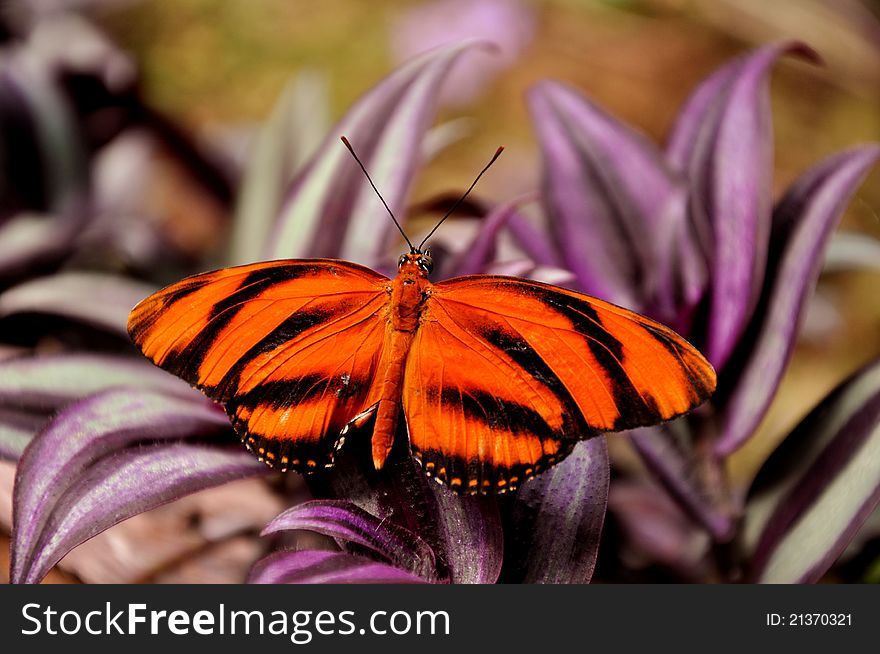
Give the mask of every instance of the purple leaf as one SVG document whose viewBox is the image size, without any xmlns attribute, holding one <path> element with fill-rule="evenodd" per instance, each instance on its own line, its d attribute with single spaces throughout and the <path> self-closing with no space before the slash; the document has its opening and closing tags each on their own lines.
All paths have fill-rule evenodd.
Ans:
<svg viewBox="0 0 880 654">
<path fill-rule="evenodd" d="M 232 235 L 230 239 L 231 252 L 228 263 L 236 265 L 258 261 L 266 248 L 269 233 L 281 207 L 285 191 L 295 175 L 316 150 L 328 127 L 329 103 L 325 80 L 316 71 L 305 71 L 294 78 L 284 90 L 267 122 L 258 134 L 244 174 L 236 204 Z"/>
<path fill-rule="evenodd" d="M 10 149 L 14 140 L 5 141 L 0 157 L 4 161 L 15 161 L 15 165 L 3 165 L 4 179 L 0 210 L 0 278 L 4 286 L 15 280 L 55 268 L 73 249 L 72 243 L 89 219 L 86 192 L 89 169 L 82 139 L 69 103 L 56 79 L 58 72 L 41 47 L 28 50 L 8 49 L 0 66 L 0 110 L 3 114 L 5 133 L 14 134 L 21 147 Z"/>
<path fill-rule="evenodd" d="M 255 564 L 248 578 L 248 583 L 261 584 L 372 584 L 425 583 L 425 580 L 413 574 L 389 565 L 347 553 L 311 550 L 276 552 L 265 557 Z"/>
<path fill-rule="evenodd" d="M 532 225 L 525 217 L 518 213 L 513 213 L 508 220 L 506 226 L 516 244 L 520 247 L 527 256 L 540 266 L 563 267 L 563 262 L 560 254 L 546 234 L 544 229 L 539 229 Z"/>
<path fill-rule="evenodd" d="M 609 462 L 605 436 L 598 436 L 577 444 L 571 454 L 561 462 L 522 486 L 517 493 L 513 510 L 512 538 L 508 543 L 508 564 L 512 566 L 510 581 L 521 581 L 527 583 L 588 583 L 593 575 L 607 505 L 609 482 Z"/>
<path fill-rule="evenodd" d="M 687 516 L 669 496 L 649 480 L 624 479 L 618 479 L 610 486 L 609 511 L 613 514 L 622 532 L 626 535 L 625 544 L 630 551 L 622 553 L 626 560 L 634 559 L 644 565 L 661 564 L 674 570 L 683 581 L 698 582 L 705 579 L 708 573 L 705 557 L 710 541 L 706 531 Z"/>
<path fill-rule="evenodd" d="M 745 55 L 716 70 L 693 91 L 679 112 L 667 142 L 666 151 L 667 159 L 676 170 L 691 173 L 692 182 L 700 178 L 693 174 L 697 172 L 696 164 L 707 157 L 714 131 L 717 127 L 718 113 L 722 110 L 733 80 L 739 74 L 749 55 Z"/>
<path fill-rule="evenodd" d="M 15 203 L 30 209 L 40 208 L 57 214 L 76 197 L 84 197 L 89 171 L 83 139 L 72 107 L 57 79 L 60 71 L 45 47 L 32 47 L 28 49 L 7 50 L 0 66 L 0 108 L 4 115 L 4 128 L 16 134 L 21 151 L 3 152 L 3 159 L 16 155 L 16 166 L 4 165 L 4 193 L 16 194 L 24 191 L 24 196 Z M 38 151 L 40 155 L 34 158 L 31 151 Z M 40 30 L 42 39 L 46 39 L 48 35 Z"/>
<path fill-rule="evenodd" d="M 32 438 L 47 422 L 47 416 L 19 410 L 0 408 L 0 460 L 8 460 L 17 461 Z"/>
<path fill-rule="evenodd" d="M 733 534 L 734 526 L 730 517 L 715 510 L 713 506 L 713 493 L 703 486 L 696 468 L 697 464 L 691 443 L 684 441 L 686 435 L 683 431 L 688 421 L 680 419 L 661 426 L 636 429 L 630 432 L 631 442 L 647 468 L 677 503 L 696 523 L 702 525 L 717 542 L 727 542 Z"/>
<path fill-rule="evenodd" d="M 747 542 L 756 542 L 748 579 L 759 582 L 782 583 L 809 583 L 817 581 L 838 557 L 880 501 L 880 360 L 876 360 L 841 384 L 801 421 L 763 465 L 750 488 L 746 510 L 745 538 Z"/>
<path fill-rule="evenodd" d="M 181 444 L 180 439 L 205 438 L 230 439 L 231 431 L 224 413 L 206 401 L 186 400 L 162 394 L 117 388 L 94 395 L 65 408 L 28 446 L 22 456 L 16 473 L 11 578 L 15 583 L 36 583 L 70 549 L 121 520 L 189 493 L 233 479 L 269 471 L 243 450 L 228 452 L 216 447 Z"/>
<path fill-rule="evenodd" d="M 37 313 L 55 315 L 75 320 L 127 337 L 126 324 L 128 315 L 132 307 L 142 299 L 156 290 L 153 286 L 133 281 L 126 278 L 108 274 L 84 272 L 65 272 L 46 277 L 27 281 L 0 294 L 0 319 L 19 313 Z"/>
<path fill-rule="evenodd" d="M 449 582 L 459 584 L 489 584 L 498 581 L 503 561 L 503 533 L 497 504 L 493 497 L 458 495 L 442 486 L 435 484 L 434 491 L 438 509 L 438 525 L 450 572 Z"/>
<path fill-rule="evenodd" d="M 469 42 L 435 50 L 408 63 L 390 75 L 360 99 L 333 129 L 316 155 L 292 184 L 287 200 L 266 251 L 267 258 L 296 257 L 332 257 L 350 260 L 373 266 L 387 258 L 387 250 L 396 236 L 396 229 L 350 154 L 339 140 L 340 135 L 347 136 L 395 214 L 403 217 L 405 197 L 420 159 L 421 142 L 434 114 L 441 85 L 453 64 L 461 54 L 477 44 Z"/>
<path fill-rule="evenodd" d="M 531 259 L 521 258 L 513 260 L 494 262 L 487 266 L 486 273 L 494 275 L 500 275 L 516 277 L 530 278 L 532 273 L 536 267 L 534 263 Z"/>
<path fill-rule="evenodd" d="M 573 274 L 558 267 L 560 259 L 553 245 L 543 231 L 533 226 L 520 210 L 524 204 L 532 202 L 538 197 L 533 193 L 527 193 L 512 201 L 497 205 L 481 219 L 479 228 L 468 244 L 456 255 L 445 258 L 439 274 L 440 279 L 473 274 L 500 274 L 529 277 L 557 284 L 574 282 Z M 527 257 L 511 259 L 498 253 L 504 236 L 509 236 L 515 247 Z M 558 271 L 556 279 L 543 279 L 541 273 L 552 269 Z"/>
<path fill-rule="evenodd" d="M 536 266 L 534 260 L 520 258 L 511 260 L 494 262 L 487 266 L 485 274 L 500 275 L 526 278 L 568 288 L 577 288 L 577 281 L 572 273 L 565 269 L 541 266 Z"/>
<path fill-rule="evenodd" d="M 353 503 L 366 512 L 383 520 L 388 520 L 418 535 L 430 545 L 436 556 L 440 554 L 437 549 L 436 526 L 432 518 L 433 497 L 424 474 L 418 465 L 400 444 L 406 443 L 406 432 L 399 426 L 395 441 L 395 447 L 382 470 L 376 471 L 373 466 L 370 445 L 371 431 L 369 425 L 347 437 L 345 445 L 337 454 L 335 465 L 318 475 L 310 475 L 305 478 L 313 497 L 317 499 L 344 500 Z"/>
<path fill-rule="evenodd" d="M 286 530 L 309 530 L 335 539 L 342 548 L 352 543 L 371 550 L 399 568 L 429 580 L 436 576 L 436 565 L 432 550 L 426 543 L 412 532 L 389 521 L 380 519 L 347 501 L 316 500 L 297 505 L 279 515 L 268 524 L 262 532 L 263 536 Z"/>
<path fill-rule="evenodd" d="M 110 455 L 92 465 L 70 485 L 56 503 L 38 539 L 22 557 L 26 563 L 16 581 L 20 583 L 36 583 L 71 549 L 127 518 L 192 493 L 237 479 L 269 472 L 247 452 L 237 449 L 223 449 L 213 446 L 173 442 L 161 445 L 147 445 Z"/>
<path fill-rule="evenodd" d="M 421 467 L 408 452 L 406 427 L 400 424 L 392 454 L 381 471 L 374 470 L 371 457 L 369 428 L 346 439 L 346 444 L 337 457 L 335 466 L 322 475 L 306 478 L 313 496 L 347 500 L 384 521 L 390 521 L 416 534 L 429 545 L 436 559 L 437 578 L 454 583 L 493 583 L 497 580 L 503 554 L 503 542 L 500 513 L 493 497 L 460 497 L 428 479 Z"/>
<path fill-rule="evenodd" d="M 880 157 L 880 146 L 860 146 L 835 155 L 819 163 L 797 180 L 775 209 L 770 249 L 770 266 L 763 295 L 736 357 L 737 367 L 724 371 L 720 384 L 721 392 L 717 404 L 723 408 L 716 451 L 721 456 L 729 455 L 748 439 L 764 415 L 774 395 L 792 351 L 807 299 L 815 287 L 823 262 L 823 251 L 837 222 L 855 190 L 870 168 Z"/>
<path fill-rule="evenodd" d="M 502 556 L 501 520 L 496 503 L 490 498 L 481 497 L 471 498 L 453 494 L 428 479 L 423 470 L 408 452 L 405 428 L 401 425 L 396 437 L 395 448 L 381 472 L 373 469 L 368 431 L 346 438 L 346 444 L 337 457 L 335 466 L 321 475 L 306 478 L 314 497 L 350 501 L 371 515 L 394 523 L 416 534 L 429 545 L 435 556 L 438 578 L 456 583 L 495 583 L 498 575 L 498 564 Z"/>
<path fill-rule="evenodd" d="M 57 410 L 69 402 L 112 387 L 123 386 L 161 392 L 183 398 L 196 399 L 203 397 L 183 381 L 144 360 L 115 355 L 85 354 L 64 354 L 17 358 L 0 362 L 0 406 L 18 410 L 41 411 L 48 412 Z"/>
<path fill-rule="evenodd" d="M 65 354 L 17 358 L 0 362 L 0 459 L 17 460 L 32 437 L 46 426 L 54 413 L 70 402 L 110 388 L 123 386 L 154 391 L 198 401 L 204 401 L 199 393 L 181 380 L 142 360 L 117 355 Z"/>
<path fill-rule="evenodd" d="M 84 203 L 71 203 L 56 216 L 43 216 L 32 214 L 20 214 L 0 226 L 0 240 L 3 244 L 0 254 L 0 279 L 4 286 L 23 277 L 55 269 L 73 250 L 73 240 L 80 233 L 88 215 Z"/>
<path fill-rule="evenodd" d="M 656 295 L 672 288 L 674 239 L 683 233 L 687 194 L 683 180 L 666 165 L 659 150 L 648 139 L 620 123 L 573 89 L 557 82 L 542 82 L 533 88 L 528 98 L 544 158 L 543 191 L 550 229 L 566 265 L 576 276 L 584 291 L 626 306 L 642 309 L 654 303 L 664 306 L 671 304 L 672 298 L 655 299 Z M 681 245 L 676 255 L 687 258 L 691 253 Z"/>
<path fill-rule="evenodd" d="M 497 244 L 499 233 L 507 224 L 511 218 L 517 211 L 519 201 L 514 201 L 501 204 L 495 207 L 481 220 L 479 229 L 470 242 L 456 258 L 449 264 L 447 273 L 444 277 L 480 274 L 485 273 L 487 266 L 495 260 Z"/>
<path fill-rule="evenodd" d="M 814 53 L 801 43 L 787 42 L 762 48 L 729 64 L 714 74 L 697 90 L 686 104 L 670 139 L 668 151 L 671 161 L 689 177 L 693 191 L 692 222 L 698 239 L 704 240 L 702 220 L 711 224 L 712 286 L 706 340 L 706 355 L 718 370 L 727 362 L 757 303 L 764 274 L 770 226 L 772 167 L 772 129 L 767 82 L 768 68 L 784 53 L 795 53 L 807 59 L 816 60 Z"/>
</svg>

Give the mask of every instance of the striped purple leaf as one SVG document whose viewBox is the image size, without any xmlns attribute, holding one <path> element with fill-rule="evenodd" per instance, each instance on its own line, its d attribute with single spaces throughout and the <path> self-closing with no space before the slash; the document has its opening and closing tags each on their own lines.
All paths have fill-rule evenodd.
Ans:
<svg viewBox="0 0 880 654">
<path fill-rule="evenodd" d="M 747 575 L 751 581 L 778 583 L 809 583 L 819 580 L 841 553 L 880 501 L 880 360 L 875 360 L 843 382 L 800 422 L 762 466 L 749 490 L 746 509 L 745 540 L 754 547 Z"/>
<path fill-rule="evenodd" d="M 208 402 L 131 389 L 113 389 L 89 397 L 66 407 L 28 444 L 18 464 L 14 491 L 11 580 L 16 583 L 37 583 L 60 558 L 74 547 L 120 521 L 181 496 L 234 479 L 269 472 L 267 468 L 237 444 L 224 413 Z M 223 443 L 235 443 L 231 449 L 217 446 Z M 200 444 L 191 441 L 207 439 L 214 442 Z"/>
<path fill-rule="evenodd" d="M 268 555 L 256 563 L 248 578 L 248 583 L 261 584 L 401 584 L 425 583 L 424 579 L 393 566 L 349 553 L 314 550 L 282 551 Z"/>
<path fill-rule="evenodd" d="M 346 548 L 353 545 L 368 549 L 396 567 L 412 573 L 430 581 L 436 577 L 436 565 L 433 552 L 428 544 L 412 532 L 387 520 L 382 520 L 370 514 L 351 502 L 341 501 L 316 500 L 302 503 L 287 510 L 271 521 L 262 532 L 263 536 L 286 530 L 309 530 L 335 539 L 340 546 Z"/>
</svg>

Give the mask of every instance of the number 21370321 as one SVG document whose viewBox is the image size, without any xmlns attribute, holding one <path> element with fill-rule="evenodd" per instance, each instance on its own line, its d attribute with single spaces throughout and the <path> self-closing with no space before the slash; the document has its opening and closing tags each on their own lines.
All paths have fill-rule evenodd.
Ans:
<svg viewBox="0 0 880 654">
<path fill-rule="evenodd" d="M 790 613 L 786 614 L 774 613 L 766 613 L 766 626 L 852 626 L 852 614 L 848 613 Z"/>
</svg>

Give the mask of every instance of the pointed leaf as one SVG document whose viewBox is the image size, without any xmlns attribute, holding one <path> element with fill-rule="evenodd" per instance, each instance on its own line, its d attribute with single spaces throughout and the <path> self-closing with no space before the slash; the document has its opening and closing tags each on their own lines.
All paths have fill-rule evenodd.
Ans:
<svg viewBox="0 0 880 654">
<path fill-rule="evenodd" d="M 434 491 L 439 511 L 439 530 L 449 564 L 450 573 L 449 582 L 457 584 L 489 584 L 498 581 L 503 561 L 503 533 L 497 504 L 493 497 L 459 495 L 435 483 Z"/>
<path fill-rule="evenodd" d="M 722 394 L 715 400 L 722 408 L 721 426 L 716 451 L 723 456 L 730 454 L 747 440 L 763 417 L 774 395 L 792 351 L 798 328 L 809 294 L 814 290 L 823 261 L 822 254 L 833 229 L 858 185 L 880 156 L 880 146 L 861 146 L 835 155 L 816 165 L 796 182 L 775 209 L 770 262 L 765 289 L 749 329 L 737 351 L 737 366 L 723 371 L 720 385 Z"/>
<path fill-rule="evenodd" d="M 388 520 L 416 534 L 429 545 L 435 556 L 438 578 L 456 583 L 495 583 L 498 575 L 497 567 L 502 555 L 501 520 L 497 505 L 490 497 L 469 498 L 452 494 L 429 480 L 422 469 L 408 451 L 405 427 L 401 425 L 396 437 L 394 449 L 381 472 L 373 468 L 369 437 L 348 436 L 345 447 L 337 455 L 335 466 L 320 476 L 306 477 L 314 497 L 349 501 L 381 520 Z"/>
<path fill-rule="evenodd" d="M 229 454 L 217 448 L 174 445 L 181 439 L 212 437 L 226 443 L 233 437 L 224 413 L 207 401 L 182 399 L 162 394 L 114 388 L 67 406 L 29 445 L 22 456 L 16 473 L 11 579 L 16 582 L 36 582 L 71 548 L 119 521 L 180 496 L 234 478 L 264 472 L 268 469 L 242 450 Z M 164 445 L 149 449 L 139 443 L 164 441 Z"/>
<path fill-rule="evenodd" d="M 538 197 L 533 193 L 527 193 L 511 201 L 496 205 L 481 219 L 479 229 L 459 254 L 445 258 L 438 277 L 443 279 L 472 274 L 504 274 L 516 276 L 528 276 L 538 279 L 529 273 L 538 268 L 556 268 L 561 270 L 561 256 L 544 232 L 531 224 L 521 211 L 523 205 L 533 202 Z M 509 238 L 518 252 L 526 257 L 510 260 L 511 248 L 505 246 L 504 238 Z M 562 278 L 572 282 L 573 275 L 566 270 Z"/>
<path fill-rule="evenodd" d="M 645 137 L 622 124 L 573 89 L 557 82 L 543 82 L 532 89 L 529 99 L 544 158 L 543 195 L 549 219 L 549 227 L 566 265 L 576 276 L 585 292 L 631 307 L 646 309 L 653 306 L 667 315 L 675 315 L 675 267 L 687 269 L 703 265 L 702 256 L 687 240 L 676 243 L 674 239 L 685 236 L 686 205 L 687 193 L 683 180 L 666 165 L 658 148 Z M 699 298 L 702 288 L 686 292 Z"/>
<path fill-rule="evenodd" d="M 395 566 L 429 580 L 436 576 L 436 567 L 433 553 L 430 547 L 412 532 L 391 522 L 377 518 L 347 501 L 316 500 L 297 505 L 279 515 L 268 524 L 262 532 L 264 536 L 280 531 L 305 529 L 334 538 L 343 547 L 350 543 L 364 547 L 383 557 Z"/>
<path fill-rule="evenodd" d="M 528 583 L 588 583 L 594 571 L 607 504 L 609 484 L 609 461 L 605 436 L 598 436 L 577 444 L 571 454 L 561 462 L 521 487 L 517 493 L 512 516 L 512 536 L 508 543 L 508 552 L 511 580 Z"/>
<path fill-rule="evenodd" d="M 3 286 L 26 276 L 41 273 L 58 265 L 72 250 L 71 244 L 89 218 L 85 200 L 89 172 L 84 145 L 69 103 L 56 79 L 57 70 L 47 62 L 39 48 L 6 50 L 0 64 L 0 108 L 3 136 L 2 152 L 4 184 L 0 192 L 0 265 L 0 282 Z"/>
<path fill-rule="evenodd" d="M 0 362 L 0 407 L 39 412 L 52 412 L 72 401 L 117 386 L 126 386 L 165 393 L 184 398 L 201 398 L 200 394 L 178 378 L 141 359 L 116 355 L 64 353 L 43 356 L 15 358 Z"/>
<path fill-rule="evenodd" d="M 518 213 L 514 213 L 508 219 L 506 226 L 515 242 L 531 260 L 540 266 L 563 267 L 563 260 L 562 255 L 554 245 L 544 229 L 539 229 Z"/>
<path fill-rule="evenodd" d="M 126 325 L 128 314 L 133 306 L 142 299 L 156 290 L 153 286 L 136 282 L 126 278 L 108 274 L 84 272 L 65 272 L 24 282 L 0 294 L 0 319 L 19 313 L 36 313 L 54 315 L 75 320 L 127 337 Z"/>
<path fill-rule="evenodd" d="M 713 493 L 701 484 L 696 469 L 697 464 L 692 445 L 687 433 L 687 419 L 683 418 L 660 426 L 636 429 L 629 432 L 633 446 L 647 468 L 675 501 L 697 524 L 701 525 L 719 542 L 727 542 L 733 534 L 734 526 L 730 517 L 720 513 L 713 508 Z"/>
<path fill-rule="evenodd" d="M 456 258 L 451 262 L 446 270 L 446 277 L 479 274 L 485 273 L 487 267 L 495 258 L 499 233 L 506 225 L 517 210 L 519 202 L 515 201 L 500 204 L 494 208 L 481 220 L 479 229 L 470 242 Z"/>
<path fill-rule="evenodd" d="M 3 110 L 5 131 L 10 129 L 18 138 L 28 127 L 31 131 L 32 142 L 25 145 L 25 149 L 33 149 L 39 152 L 38 163 L 40 169 L 33 171 L 33 165 L 19 168 L 40 176 L 43 187 L 37 192 L 41 197 L 30 197 L 29 208 L 38 202 L 44 206 L 36 208 L 59 214 L 75 197 L 84 198 L 90 169 L 86 162 L 86 149 L 71 103 L 65 95 L 63 85 L 57 82 L 58 70 L 45 54 L 36 48 L 7 52 L 0 64 L 0 104 Z M 31 184 L 34 180 L 13 178 L 8 181 L 15 186 Z M 15 173 L 16 166 L 4 166 L 4 174 Z M 16 120 L 10 124 L 5 122 L 11 118 Z"/>
<path fill-rule="evenodd" d="M 317 148 L 319 139 L 327 132 L 329 111 L 325 80 L 316 71 L 305 71 L 293 79 L 284 90 L 267 123 L 260 131 L 245 171 L 235 209 L 229 264 L 236 265 L 258 261 L 268 246 L 267 241 L 274 221 L 280 212 L 285 190 L 301 167 Z"/>
<path fill-rule="evenodd" d="M 711 540 L 705 530 L 686 515 L 669 496 L 648 479 L 621 478 L 610 486 L 609 509 L 626 538 L 625 542 L 638 558 L 652 564 L 659 563 L 674 570 L 682 581 L 695 583 L 706 579 L 708 564 L 706 553 Z"/>
<path fill-rule="evenodd" d="M 476 44 L 469 42 L 435 50 L 410 62 L 393 73 L 361 98 L 332 130 L 316 155 L 293 183 L 266 253 L 267 258 L 298 257 L 335 257 L 375 266 L 387 256 L 387 250 L 396 234 L 396 229 L 348 151 L 339 141 L 340 134 L 347 136 L 395 215 L 403 217 L 405 197 L 420 159 L 421 142 L 436 110 L 437 96 L 443 81 L 459 55 Z"/>
<path fill-rule="evenodd" d="M 880 360 L 876 360 L 838 386 L 789 434 L 760 470 L 750 489 L 746 511 L 746 541 L 756 542 L 749 577 L 752 581 L 778 583 L 809 583 L 817 581 L 841 554 L 861 525 L 880 502 Z"/>
<path fill-rule="evenodd" d="M 706 346 L 707 357 L 718 370 L 727 362 L 757 303 L 763 278 L 769 237 L 772 184 L 772 129 L 767 82 L 768 69 L 782 54 L 793 53 L 815 61 L 815 54 L 801 43 L 788 42 L 765 47 L 732 62 L 709 78 L 687 102 L 670 140 L 670 159 L 689 177 L 694 195 L 692 221 L 707 220 L 711 226 L 712 287 Z M 697 232 L 703 226 L 695 224 Z"/>
<path fill-rule="evenodd" d="M 255 564 L 248 579 L 248 583 L 261 584 L 372 584 L 425 583 L 425 580 L 411 573 L 362 557 L 346 553 L 311 550 L 276 552 L 265 557 Z"/>
<path fill-rule="evenodd" d="M 20 214 L 0 226 L 0 242 L 4 245 L 0 251 L 0 284 L 6 286 L 20 279 L 54 270 L 74 250 L 74 239 L 81 232 L 87 216 L 84 206 L 71 204 L 57 216 L 46 216 L 34 214 Z"/>
<path fill-rule="evenodd" d="M 65 494 L 59 498 L 32 549 L 22 553 L 21 561 L 25 563 L 20 577 L 13 579 L 20 583 L 36 583 L 71 549 L 125 519 L 186 495 L 230 481 L 267 472 L 267 468 L 243 450 L 173 442 L 160 445 L 145 445 L 138 448 L 117 452 L 98 461 L 66 489 Z"/>
<path fill-rule="evenodd" d="M 20 411 L 0 408 L 0 460 L 6 460 L 17 461 L 34 435 L 44 427 L 48 420 L 48 416 L 36 414 L 26 411 Z"/>
<path fill-rule="evenodd" d="M 141 393 L 125 388 L 105 391 L 68 406 L 33 441 L 21 461 L 18 469 L 16 511 L 28 520 L 18 523 L 18 538 L 26 542 L 32 539 L 67 484 L 71 483 L 76 472 L 114 451 L 139 440 L 172 439 L 195 433 L 216 433 L 228 429 L 228 422 L 223 414 L 207 403 L 178 399 L 156 393 Z"/>
<path fill-rule="evenodd" d="M 748 55 L 737 58 L 715 71 L 692 92 L 679 112 L 667 142 L 666 151 L 667 158 L 676 170 L 691 173 L 692 181 L 707 181 L 702 176 L 694 175 L 698 170 L 691 167 L 707 156 L 717 126 L 718 116 L 730 91 L 731 82 L 738 76 L 748 57 Z"/>
</svg>

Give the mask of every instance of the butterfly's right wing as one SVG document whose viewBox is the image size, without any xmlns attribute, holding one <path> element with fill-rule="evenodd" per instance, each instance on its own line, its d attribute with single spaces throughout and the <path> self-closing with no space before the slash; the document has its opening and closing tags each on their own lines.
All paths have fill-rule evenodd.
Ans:
<svg viewBox="0 0 880 654">
<path fill-rule="evenodd" d="M 403 399 L 412 449 L 429 473 L 456 490 L 474 492 L 510 489 L 568 454 L 576 442 L 606 431 L 617 431 L 659 423 L 689 411 L 708 398 L 715 388 L 715 373 L 708 361 L 678 334 L 648 318 L 589 296 L 533 281 L 509 277 L 473 275 L 434 284 L 406 363 Z"/>
<path fill-rule="evenodd" d="M 306 472 L 331 464 L 341 430 L 364 408 L 385 342 L 389 296 L 386 290 L 389 279 L 367 268 L 346 262 L 316 259 L 267 262 L 219 270 L 190 277 L 161 290 L 142 301 L 130 312 L 129 334 L 144 354 L 159 366 L 184 379 L 224 405 L 243 441 L 264 461 L 278 467 Z"/>
</svg>

